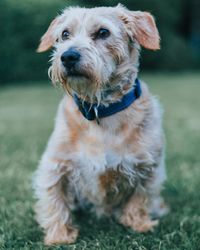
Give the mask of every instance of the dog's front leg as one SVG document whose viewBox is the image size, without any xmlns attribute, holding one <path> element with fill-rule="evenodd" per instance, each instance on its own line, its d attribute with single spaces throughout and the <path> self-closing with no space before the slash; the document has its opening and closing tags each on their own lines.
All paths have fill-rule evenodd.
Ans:
<svg viewBox="0 0 200 250">
<path fill-rule="evenodd" d="M 134 193 L 125 206 L 122 212 L 122 214 L 119 220 L 121 224 L 125 226 L 130 227 L 135 231 L 140 232 L 145 232 L 150 231 L 152 230 L 154 226 L 158 224 L 158 220 L 151 220 L 151 219 L 148 213 L 147 205 L 148 197 L 143 193 L 136 193 L 135 195 Z"/>
<path fill-rule="evenodd" d="M 66 171 L 68 162 L 64 163 L 56 163 L 49 160 L 43 159 L 36 173 L 35 180 L 34 180 L 36 196 L 37 196 L 38 200 L 36 204 L 36 209 L 35 209 L 38 222 L 45 231 L 45 244 L 49 245 L 67 243 L 67 244 L 72 243 L 75 241 L 78 235 L 78 230 L 71 226 L 70 208 L 69 208 L 72 203 L 70 199 L 70 195 L 66 192 L 67 186 L 67 178 L 66 180 L 67 173 Z"/>
</svg>

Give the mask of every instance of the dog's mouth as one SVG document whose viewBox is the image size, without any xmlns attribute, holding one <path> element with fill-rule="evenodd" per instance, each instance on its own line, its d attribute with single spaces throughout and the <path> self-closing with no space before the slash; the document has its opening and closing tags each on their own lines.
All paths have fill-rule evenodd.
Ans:
<svg viewBox="0 0 200 250">
<path fill-rule="evenodd" d="M 78 78 L 85 78 L 89 79 L 89 77 L 86 73 L 79 70 L 73 69 L 69 69 L 71 70 L 66 70 L 65 74 L 64 72 L 65 77 Z"/>
<path fill-rule="evenodd" d="M 69 72 L 71 73 L 67 73 L 67 77 L 80 78 L 85 77 L 83 78 L 88 78 L 88 76 L 82 73 L 78 73 L 80 72 L 76 73 L 72 72 L 73 73 Z"/>
</svg>

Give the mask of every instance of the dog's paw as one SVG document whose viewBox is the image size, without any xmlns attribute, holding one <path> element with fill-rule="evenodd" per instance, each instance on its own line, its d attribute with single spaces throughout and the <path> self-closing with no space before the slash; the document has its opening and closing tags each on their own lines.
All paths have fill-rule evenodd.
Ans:
<svg viewBox="0 0 200 250">
<path fill-rule="evenodd" d="M 152 220 L 149 216 L 146 210 L 142 208 L 135 210 L 131 210 L 128 212 L 123 214 L 121 218 L 120 219 L 120 223 L 127 227 L 129 227 L 135 231 L 138 232 L 145 233 L 143 232 L 153 231 L 154 227 L 158 225 L 159 221 L 157 220 Z"/>
<path fill-rule="evenodd" d="M 77 238 L 78 234 L 78 229 L 72 227 L 68 225 L 58 226 L 50 228 L 48 230 L 45 237 L 44 241 L 45 245 L 63 244 L 70 244 L 75 242 Z"/>
<path fill-rule="evenodd" d="M 138 232 L 143 233 L 151 231 L 153 231 L 155 226 L 157 226 L 159 222 L 158 220 L 148 220 L 137 224 L 133 223 L 133 225 L 131 227 L 133 230 Z"/>
<path fill-rule="evenodd" d="M 150 231 L 153 231 L 154 227 L 158 225 L 159 221 L 157 220 L 152 220 L 148 217 L 144 218 L 139 218 L 135 216 L 131 217 L 132 218 L 122 217 L 120 221 L 124 226 L 129 227 L 135 231 L 138 232 L 142 233 Z"/>
</svg>

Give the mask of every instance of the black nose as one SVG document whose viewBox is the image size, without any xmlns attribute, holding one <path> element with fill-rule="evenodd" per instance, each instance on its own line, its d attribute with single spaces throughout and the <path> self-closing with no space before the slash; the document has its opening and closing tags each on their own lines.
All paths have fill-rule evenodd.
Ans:
<svg viewBox="0 0 200 250">
<path fill-rule="evenodd" d="M 63 64 L 66 68 L 71 68 L 75 66 L 75 64 L 79 62 L 81 56 L 79 52 L 74 48 L 70 48 L 70 49 L 64 52 L 61 56 L 61 60 Z"/>
</svg>

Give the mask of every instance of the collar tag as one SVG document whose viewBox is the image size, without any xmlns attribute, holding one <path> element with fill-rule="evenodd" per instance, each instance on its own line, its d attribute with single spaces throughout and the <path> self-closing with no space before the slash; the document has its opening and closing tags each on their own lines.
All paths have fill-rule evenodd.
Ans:
<svg viewBox="0 0 200 250">
<path fill-rule="evenodd" d="M 98 110 L 96 106 L 94 108 L 95 117 L 98 125 L 100 124 L 100 122 L 98 114 Z"/>
</svg>

